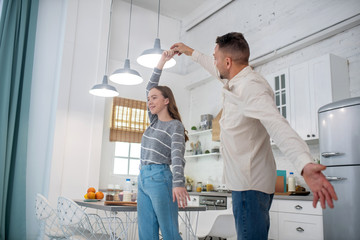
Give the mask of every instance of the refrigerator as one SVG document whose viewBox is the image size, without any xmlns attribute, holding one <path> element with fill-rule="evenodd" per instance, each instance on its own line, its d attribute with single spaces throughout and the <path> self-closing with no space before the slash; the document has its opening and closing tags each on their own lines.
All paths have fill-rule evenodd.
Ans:
<svg viewBox="0 0 360 240">
<path fill-rule="evenodd" d="M 342 239 L 351 240 L 360 239 L 360 97 L 341 100 L 321 107 L 318 112 L 319 130 L 320 163 L 328 167 L 323 173 L 334 187 L 338 197 L 338 201 L 335 201 L 333 210 L 327 207 L 323 212 L 324 240 L 337 240 Z"/>
</svg>

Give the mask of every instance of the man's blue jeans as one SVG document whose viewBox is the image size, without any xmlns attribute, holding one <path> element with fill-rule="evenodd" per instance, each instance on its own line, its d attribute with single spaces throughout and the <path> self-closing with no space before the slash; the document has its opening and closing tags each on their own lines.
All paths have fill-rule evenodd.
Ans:
<svg viewBox="0 0 360 240">
<path fill-rule="evenodd" d="M 172 173 L 168 165 L 160 165 L 154 164 L 150 165 L 142 165 L 138 179 L 138 197 L 137 204 L 139 240 L 159 240 L 159 226 L 164 240 L 181 240 L 178 227 L 178 208 L 177 201 L 173 202 L 172 191 Z"/>
<path fill-rule="evenodd" d="M 247 191 L 232 191 L 232 196 L 233 212 L 235 220 L 237 235 L 237 240 L 268 240 L 268 233 L 270 225 L 269 210 L 270 209 L 273 197 L 273 194 L 268 194 L 258 191 L 252 190 Z"/>
</svg>

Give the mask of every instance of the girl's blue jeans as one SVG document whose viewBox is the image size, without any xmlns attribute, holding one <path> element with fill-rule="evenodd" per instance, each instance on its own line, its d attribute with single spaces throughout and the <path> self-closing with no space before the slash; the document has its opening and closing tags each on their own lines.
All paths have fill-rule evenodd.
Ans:
<svg viewBox="0 0 360 240">
<path fill-rule="evenodd" d="M 159 227 L 164 240 L 181 240 L 178 227 L 178 208 L 177 201 L 173 202 L 172 191 L 172 173 L 168 165 L 161 165 L 154 164 L 150 165 L 142 165 L 140 171 L 138 178 L 138 196 L 137 203 L 139 240 L 159 240 Z"/>
</svg>

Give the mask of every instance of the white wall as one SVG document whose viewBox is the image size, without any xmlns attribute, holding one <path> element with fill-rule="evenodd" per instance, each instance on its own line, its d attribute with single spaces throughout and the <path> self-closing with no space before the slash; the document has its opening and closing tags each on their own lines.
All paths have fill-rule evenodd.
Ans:
<svg viewBox="0 0 360 240">
<path fill-rule="evenodd" d="M 95 84 L 101 82 L 104 73 L 109 15 L 110 1 L 82 0 L 68 1 L 66 11 L 62 58 L 59 76 L 60 78 L 57 100 L 53 151 L 52 156 L 52 163 L 50 176 L 49 197 L 50 202 L 56 204 L 57 197 L 61 195 L 73 198 L 82 198 L 89 186 L 98 187 L 99 175 L 104 106 L 105 99 L 90 95 L 88 91 Z"/>
<path fill-rule="evenodd" d="M 311 2 L 304 0 L 278 1 L 274 0 L 268 1 L 260 0 L 252 1 L 234 1 L 182 36 L 181 40 L 195 48 L 207 54 L 212 54 L 216 37 L 234 31 L 244 33 L 245 37 L 251 44 L 251 59 L 255 58 L 274 50 L 289 43 L 300 39 L 315 32 L 328 27 L 336 23 L 359 13 L 360 11 L 360 2 L 356 0 L 348 0 L 344 1 L 336 0 L 319 0 L 315 2 Z M 189 59 L 185 65 L 191 69 L 193 64 Z"/>
<path fill-rule="evenodd" d="M 53 143 L 57 98 L 58 96 L 59 74 L 62 55 L 62 51 L 67 1 L 44 0 L 40 0 L 39 4 L 34 60 L 30 105 L 28 138 L 26 198 L 26 226 L 28 239 L 34 239 L 38 237 L 38 225 L 34 214 L 35 198 L 37 193 L 40 193 L 47 197 L 49 190 L 49 184 Z"/>
</svg>

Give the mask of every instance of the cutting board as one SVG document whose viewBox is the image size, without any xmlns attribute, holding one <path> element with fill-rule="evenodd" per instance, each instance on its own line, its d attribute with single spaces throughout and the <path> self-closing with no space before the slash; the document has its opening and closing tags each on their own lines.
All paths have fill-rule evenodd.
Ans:
<svg viewBox="0 0 360 240">
<path fill-rule="evenodd" d="M 137 206 L 137 202 L 132 202 L 116 201 L 105 201 L 104 204 L 107 205 L 123 206 Z"/>
<path fill-rule="evenodd" d="M 283 187 L 282 191 L 278 191 L 281 192 L 285 192 L 287 191 L 286 186 L 286 170 L 277 170 L 277 176 L 283 176 Z"/>
<path fill-rule="evenodd" d="M 275 188 L 275 193 L 284 193 L 284 176 L 277 176 Z"/>
<path fill-rule="evenodd" d="M 294 192 L 276 192 L 273 194 L 278 195 L 300 195 L 305 196 L 310 194 L 310 192 L 308 191 L 296 191 Z"/>
</svg>

